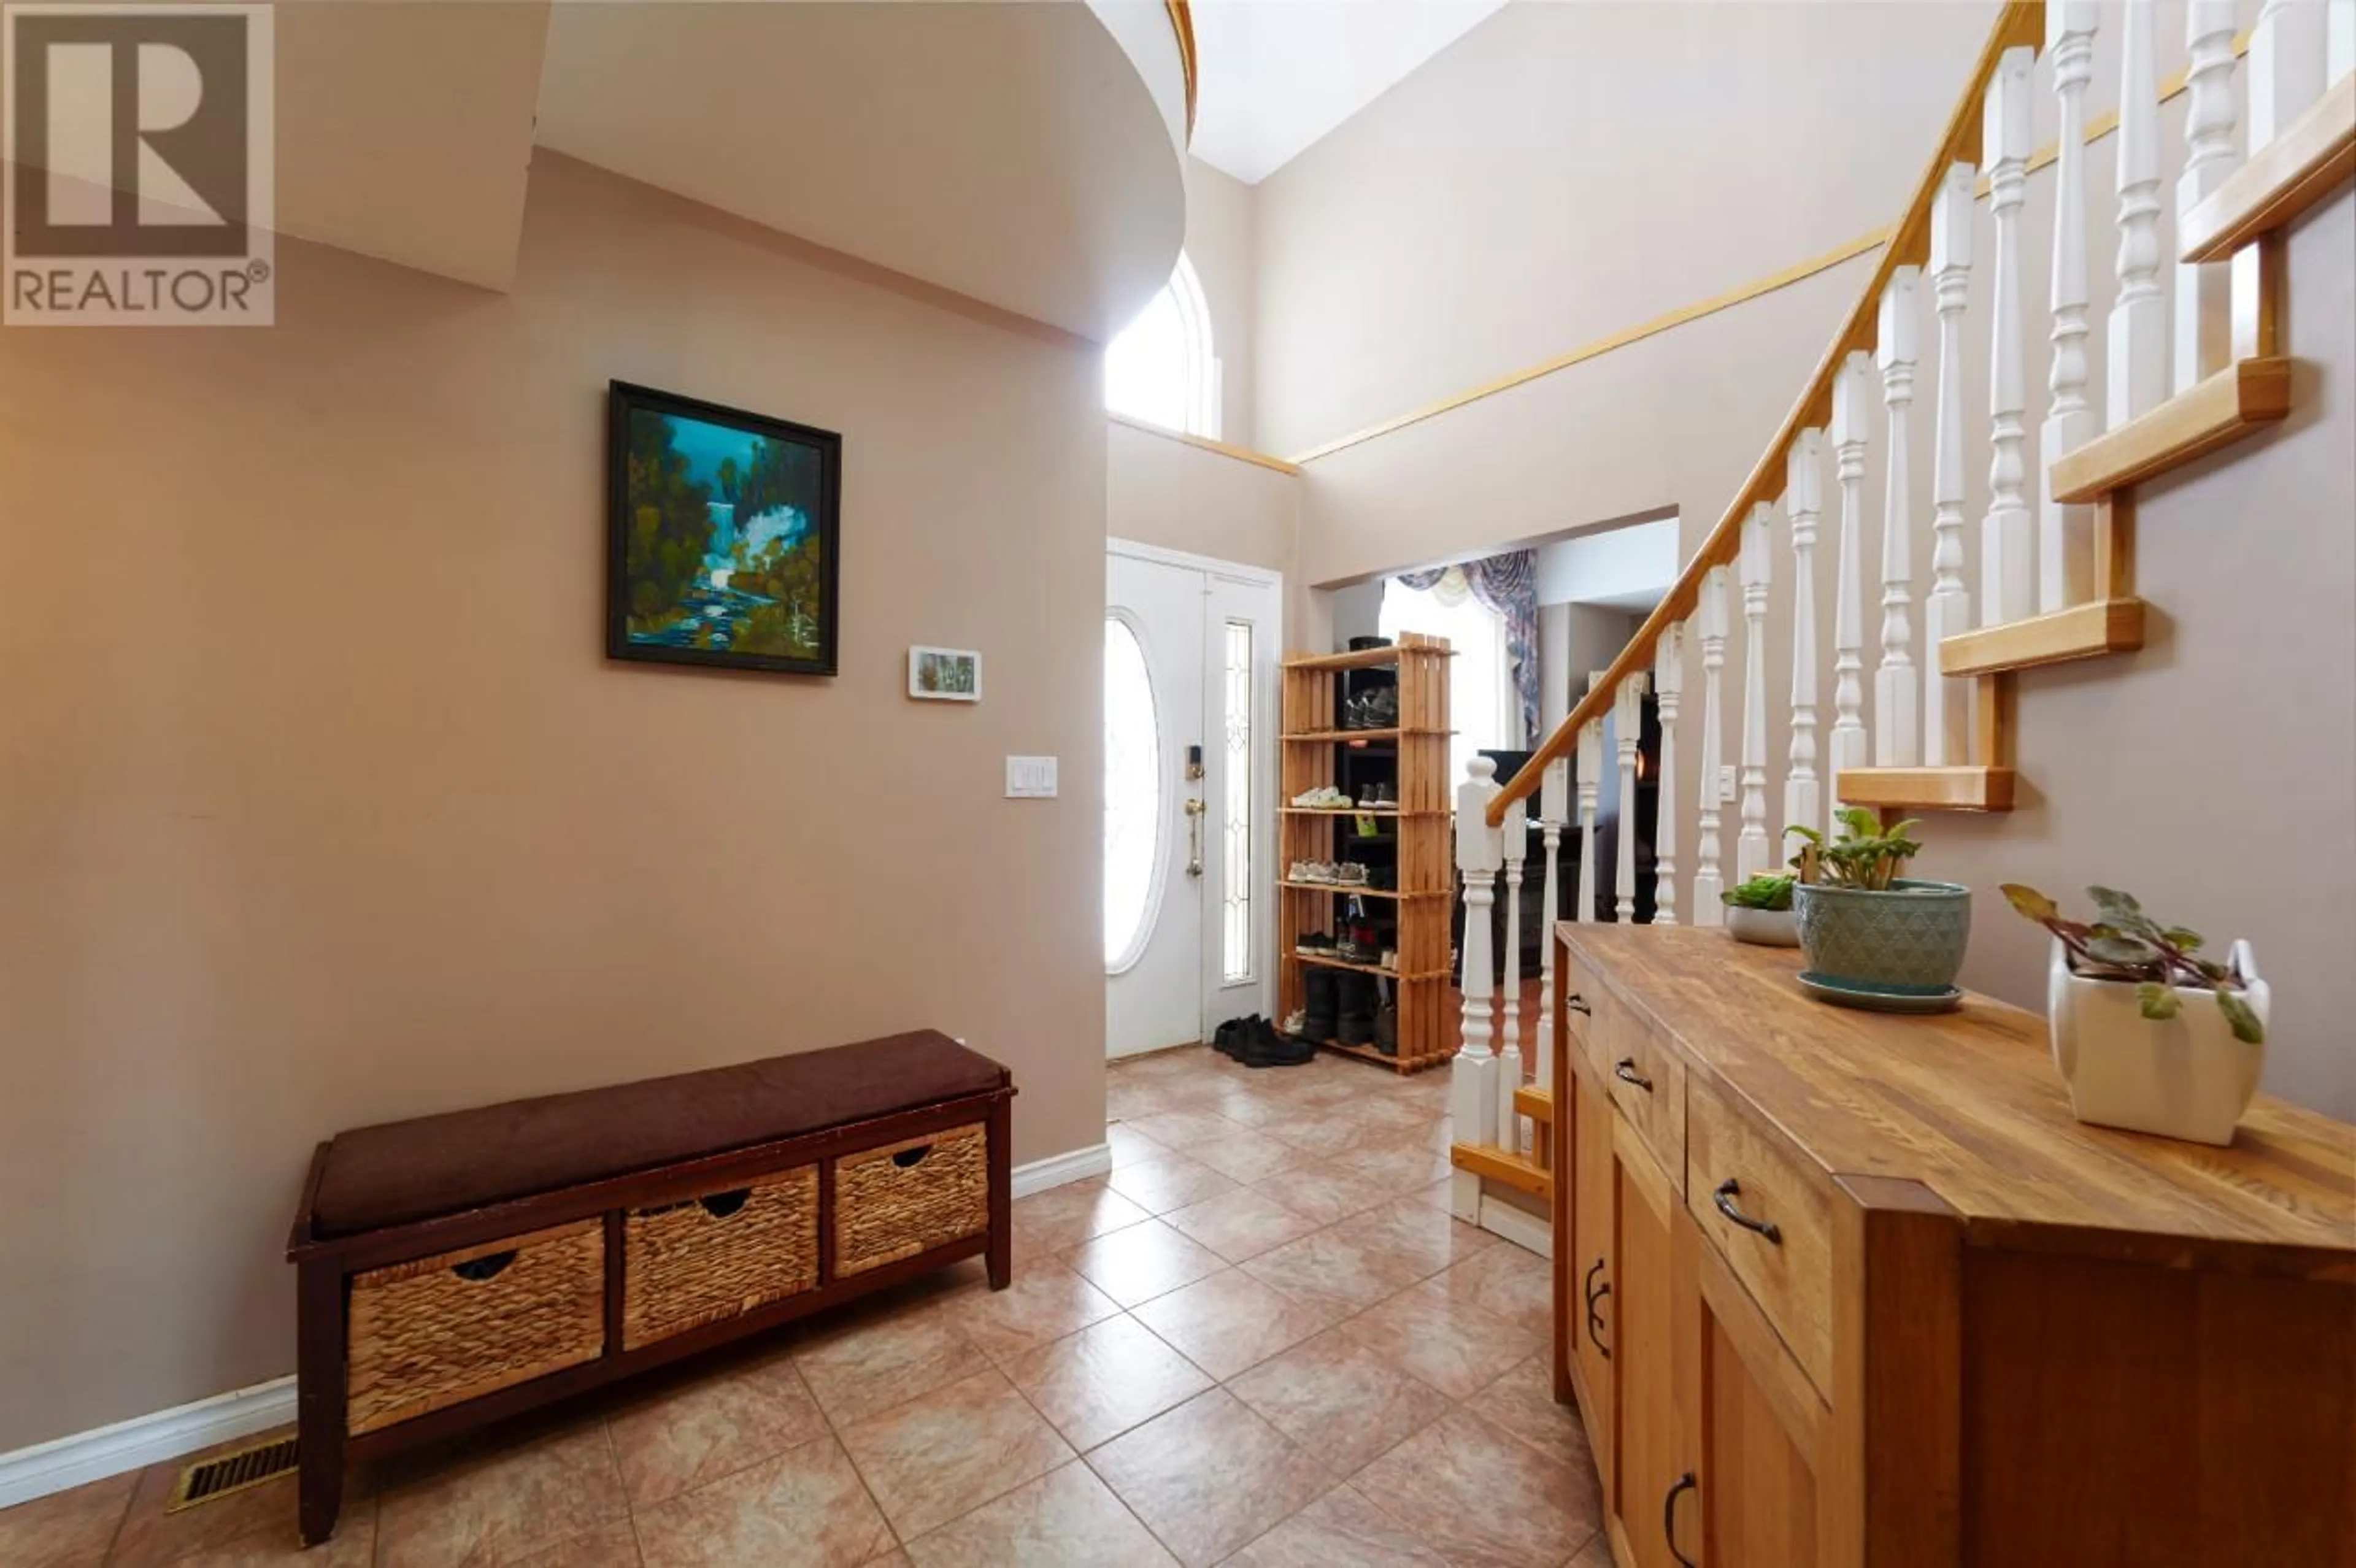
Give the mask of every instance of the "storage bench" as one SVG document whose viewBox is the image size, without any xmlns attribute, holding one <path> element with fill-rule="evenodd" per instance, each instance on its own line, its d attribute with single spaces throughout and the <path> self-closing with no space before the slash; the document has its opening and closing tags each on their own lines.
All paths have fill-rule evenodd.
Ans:
<svg viewBox="0 0 2356 1568">
<path fill-rule="evenodd" d="M 357 1129 L 317 1147 L 288 1247 L 297 1269 L 301 1536 L 309 1545 L 335 1530 L 346 1465 L 498 1419 L 788 1320 L 969 1256 L 985 1253 L 992 1288 L 1010 1283 L 1010 1076 L 1003 1067 L 935 1032 L 926 1031 L 761 1061 Z"/>
</svg>

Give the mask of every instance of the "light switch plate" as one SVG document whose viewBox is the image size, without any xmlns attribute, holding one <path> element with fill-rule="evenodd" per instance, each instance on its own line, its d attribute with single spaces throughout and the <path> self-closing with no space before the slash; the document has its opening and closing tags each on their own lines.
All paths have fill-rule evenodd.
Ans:
<svg viewBox="0 0 2356 1568">
<path fill-rule="evenodd" d="M 1010 756 L 1006 758 L 1006 797 L 1011 799 L 1054 798 L 1057 795 L 1057 758 L 1054 756 Z"/>
</svg>

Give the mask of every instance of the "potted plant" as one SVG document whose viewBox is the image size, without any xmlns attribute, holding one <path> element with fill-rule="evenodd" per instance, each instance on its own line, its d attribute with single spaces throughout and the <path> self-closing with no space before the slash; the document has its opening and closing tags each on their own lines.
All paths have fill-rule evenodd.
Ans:
<svg viewBox="0 0 2356 1568">
<path fill-rule="evenodd" d="M 2051 898 L 2022 884 L 2004 884 L 2002 891 L 2015 909 L 2052 933 L 2048 995 L 2051 1046 L 2079 1121 L 2220 1146 L 2229 1145 L 2260 1081 L 2270 997 L 2247 942 L 2234 942 L 2221 963 L 2199 955 L 2206 942 L 2197 931 L 2157 923 L 2130 894 L 2098 886 L 2087 889 L 2099 920 L 2084 923 L 2064 918 Z"/>
<path fill-rule="evenodd" d="M 1792 947 L 1800 945 L 1796 920 L 1793 911 L 1793 890 L 1796 877 L 1789 874 L 1761 874 L 1720 893 L 1720 901 L 1726 908 L 1726 927 L 1735 940 L 1763 945 Z"/>
<path fill-rule="evenodd" d="M 1900 874 L 1922 846 L 1908 836 L 1918 824 L 1911 819 L 1885 827 L 1873 809 L 1851 806 L 1837 813 L 1841 831 L 1831 840 L 1805 826 L 1786 829 L 1804 840 L 1795 859 L 1794 910 L 1808 968 L 1802 983 L 1825 998 L 1864 1007 L 1902 1010 L 1933 1010 L 1954 1006 L 1962 996 L 1954 985 L 1969 940 L 1970 890 L 1955 883 L 1907 878 Z"/>
</svg>

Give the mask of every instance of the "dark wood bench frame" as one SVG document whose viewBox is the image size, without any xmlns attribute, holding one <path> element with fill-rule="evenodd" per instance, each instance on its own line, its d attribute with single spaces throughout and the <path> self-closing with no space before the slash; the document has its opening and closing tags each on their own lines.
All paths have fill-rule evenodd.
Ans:
<svg viewBox="0 0 2356 1568">
<path fill-rule="evenodd" d="M 990 1286 L 1001 1291 L 1011 1283 L 1011 1108 L 1012 1086 L 831 1128 L 396 1226 L 332 1237 L 316 1234 L 313 1215 L 329 1145 L 316 1150 L 287 1251 L 297 1269 L 300 1531 L 306 1547 L 329 1539 L 338 1518 L 346 1467 L 501 1419 L 768 1329 L 972 1256 L 985 1254 Z M 605 1226 L 605 1352 L 597 1359 L 356 1436 L 346 1432 L 346 1326 L 350 1280 L 363 1272 L 593 1217 Z M 738 1181 L 814 1162 L 820 1171 L 819 1283 L 815 1289 L 626 1350 L 623 1344 L 623 1228 L 626 1211 L 694 1198 Z M 833 1278 L 834 1157 L 978 1121 L 988 1128 L 989 1230 L 842 1279 Z"/>
</svg>

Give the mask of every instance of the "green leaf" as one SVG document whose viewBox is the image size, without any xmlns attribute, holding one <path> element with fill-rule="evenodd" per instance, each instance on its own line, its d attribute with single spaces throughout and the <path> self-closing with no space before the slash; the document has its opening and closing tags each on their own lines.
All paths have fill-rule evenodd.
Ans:
<svg viewBox="0 0 2356 1568">
<path fill-rule="evenodd" d="M 2178 1016 L 2180 1008 L 2180 999 L 2174 988 L 2157 981 L 2145 981 L 2136 987 L 2140 1013 L 2143 1018 L 2157 1021 L 2171 1019 Z"/>
<path fill-rule="evenodd" d="M 2263 1044 L 2265 1037 L 2263 1023 L 2240 994 L 2221 987 L 2215 993 L 2220 1009 L 2227 1019 L 2236 1039 L 2249 1044 Z"/>
<path fill-rule="evenodd" d="M 2169 944 L 2189 954 L 2199 950 L 2205 944 L 2205 940 L 2200 933 L 2184 927 L 2171 927 L 2159 933 Z"/>
<path fill-rule="evenodd" d="M 1824 841 L 1823 834 L 1808 827 L 1795 824 L 1787 827 L 1784 832 L 1786 837 L 1796 834 L 1801 836 L 1811 844 L 1822 845 Z"/>
<path fill-rule="evenodd" d="M 2123 924 L 2130 923 L 2142 912 L 2139 903 L 2131 894 L 2100 886 L 2089 886 L 2085 891 L 2106 919 Z"/>
<path fill-rule="evenodd" d="M 2103 963 L 2128 966 L 2152 965 L 2159 959 L 2159 950 L 2147 942 L 2129 934 L 2097 935 L 2088 944 L 2089 955 Z"/>
</svg>

